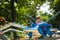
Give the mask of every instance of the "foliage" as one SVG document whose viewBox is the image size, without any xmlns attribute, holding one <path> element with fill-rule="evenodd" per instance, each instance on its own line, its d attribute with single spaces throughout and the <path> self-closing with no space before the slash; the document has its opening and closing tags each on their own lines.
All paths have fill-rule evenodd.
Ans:
<svg viewBox="0 0 60 40">
<path fill-rule="evenodd" d="M 23 21 L 25 23 L 32 22 L 30 17 L 25 14 L 27 14 L 31 16 L 33 18 L 35 18 L 36 14 L 35 13 L 36 9 L 35 11 L 37 4 L 43 5 L 42 4 L 46 1 L 44 0 L 36 0 L 38 1 L 34 0 L 35 1 L 29 0 L 14 0 L 15 2 L 14 1 L 15 13 L 15 22 L 19 23 L 18 22 L 21 24 L 23 24 Z M 1 0 L 0 5 L 1 6 L 0 9 L 0 16 L 3 16 L 7 21 L 11 22 L 12 21 L 11 10 L 11 0 Z M 29 19 L 29 20 L 28 21 L 28 19 Z"/>
<path fill-rule="evenodd" d="M 54 14 L 54 15 L 58 12 L 60 11 L 60 0 L 53 0 L 55 1 L 51 2 L 51 7 L 54 11 L 55 9 Z M 59 28 L 60 26 L 59 27 L 60 23 L 59 24 L 60 21 L 60 14 L 58 15 L 51 20 L 50 23 L 55 27 Z"/>
</svg>

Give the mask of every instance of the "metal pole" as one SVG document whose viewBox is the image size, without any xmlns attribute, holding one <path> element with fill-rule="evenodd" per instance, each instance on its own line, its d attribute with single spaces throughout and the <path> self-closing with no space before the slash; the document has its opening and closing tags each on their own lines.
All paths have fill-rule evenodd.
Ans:
<svg viewBox="0 0 60 40">
<path fill-rule="evenodd" d="M 58 15 L 60 14 L 60 11 L 57 12 L 57 13 L 48 20 L 45 22 L 48 22 Z"/>
</svg>

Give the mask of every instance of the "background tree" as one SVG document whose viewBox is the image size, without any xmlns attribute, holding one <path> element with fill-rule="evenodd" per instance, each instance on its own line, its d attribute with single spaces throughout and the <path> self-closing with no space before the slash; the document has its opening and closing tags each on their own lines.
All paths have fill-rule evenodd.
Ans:
<svg viewBox="0 0 60 40">
<path fill-rule="evenodd" d="M 51 7 L 54 11 L 55 10 L 53 14 L 55 15 L 56 13 L 60 11 L 60 3 L 59 5 L 60 1 L 60 0 L 51 0 L 54 2 L 51 2 Z M 59 24 L 60 20 L 59 16 L 60 18 L 60 12 L 56 17 L 51 20 L 50 23 L 52 23 L 54 27 L 58 27 L 56 28 L 60 27 L 60 22 Z"/>
</svg>

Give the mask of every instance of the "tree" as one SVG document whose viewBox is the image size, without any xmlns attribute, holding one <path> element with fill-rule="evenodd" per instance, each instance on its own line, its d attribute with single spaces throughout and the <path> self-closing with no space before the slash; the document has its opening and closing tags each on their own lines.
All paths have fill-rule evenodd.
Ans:
<svg viewBox="0 0 60 40">
<path fill-rule="evenodd" d="M 60 0 L 54 0 L 51 4 L 51 9 L 52 7 L 54 11 L 55 10 L 53 14 L 55 15 L 56 13 L 60 11 L 60 3 L 59 5 L 60 1 Z M 53 19 L 51 20 L 54 20 L 49 22 L 52 23 L 54 27 L 60 27 L 60 22 L 59 24 L 60 20 L 60 17 L 59 19 L 60 15 L 60 14 L 58 15 Z"/>
<path fill-rule="evenodd" d="M 11 6 L 11 10 L 12 22 L 16 21 L 15 20 L 15 11 L 14 4 L 14 0 L 11 0 L 11 4 L 10 8 Z"/>
</svg>

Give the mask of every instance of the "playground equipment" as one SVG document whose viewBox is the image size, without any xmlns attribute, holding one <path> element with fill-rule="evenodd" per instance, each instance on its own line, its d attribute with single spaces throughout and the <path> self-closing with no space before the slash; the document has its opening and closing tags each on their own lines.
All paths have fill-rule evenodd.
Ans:
<svg viewBox="0 0 60 40">
<path fill-rule="evenodd" d="M 11 26 L 19 28 L 18 27 L 20 28 L 21 26 L 20 27 L 18 26 L 16 25 L 18 24 L 10 23 L 8 24 L 7 24 L 1 27 L 0 29 L 1 33 L 0 31 L 1 34 L 2 32 L 2 35 L 0 34 L 0 39 L 7 40 L 8 40 L 8 38 L 5 34 L 5 33 L 10 31 L 14 32 L 18 32 L 25 33 L 25 32 L 15 29 L 11 29 L 13 28 Z M 3 34 L 4 34 L 4 35 L 3 36 Z"/>
<path fill-rule="evenodd" d="M 50 35 L 51 38 L 53 33 L 50 31 L 51 24 L 50 26 L 49 24 L 44 22 L 45 23 L 41 23 L 38 28 L 38 31 L 41 35 L 42 34 L 43 37 L 47 37 L 45 36 Z"/>
<path fill-rule="evenodd" d="M 29 28 L 30 27 L 22 26 L 23 25 L 15 24 L 15 23 L 10 23 L 5 25 L 6 25 L 0 28 L 1 31 L 4 33 L 8 32 L 8 31 L 13 31 L 13 32 L 16 31 L 16 32 L 23 32 L 23 33 L 26 33 L 25 31 L 27 30 L 27 33 L 29 33 L 30 31 L 32 32 L 31 34 L 33 33 L 33 31 L 35 31 L 36 30 L 37 31 L 37 29 L 36 28 Z M 22 28 L 23 29 L 23 31 L 17 30 L 17 29 L 12 29 L 12 27 L 11 26 L 16 27 L 16 28 Z M 4 40 L 6 39 L 7 40 L 7 37 L 6 36 L 2 37 L 5 38 Z M 28 35 L 32 37 L 33 35 Z M 2 36 L 1 34 L 0 36 Z M 31 30 L 32 30 L 32 31 Z"/>
<path fill-rule="evenodd" d="M 50 34 L 50 37 L 52 35 L 52 32 L 50 32 L 50 27 L 49 27 L 49 24 L 47 23 L 46 22 L 49 22 L 51 19 L 55 17 L 60 13 L 60 11 L 55 14 L 53 17 L 50 18 L 50 19 L 47 21 L 46 22 L 42 22 L 35 26 L 36 27 L 30 28 L 26 26 L 23 26 L 19 24 L 16 24 L 16 23 L 9 23 L 1 27 L 0 27 L 0 31 L 2 31 L 4 33 L 8 32 L 8 31 L 16 31 L 16 32 L 19 32 L 19 31 L 21 32 L 20 30 L 17 30 L 17 29 L 9 29 L 12 28 L 11 26 L 16 27 L 16 28 L 22 28 L 23 30 L 22 32 L 26 33 L 26 32 L 29 33 L 29 32 L 32 32 L 32 34 L 31 37 L 34 36 L 34 35 L 38 37 L 40 36 L 43 35 L 43 36 L 46 36 L 46 34 Z M 3 35 L 4 40 L 6 39 L 7 40 L 7 37 Z M 47 32 L 45 31 L 46 27 L 48 31 Z M 42 25 L 44 26 L 41 28 Z M 44 28 L 43 30 L 42 28 Z M 2 36 L 1 34 L 0 36 Z M 34 34 L 34 33 L 36 33 Z M 40 34 L 42 34 L 40 35 Z M 49 32 L 50 32 L 50 33 Z M 0 38 L 1 38 L 1 37 Z"/>
</svg>

